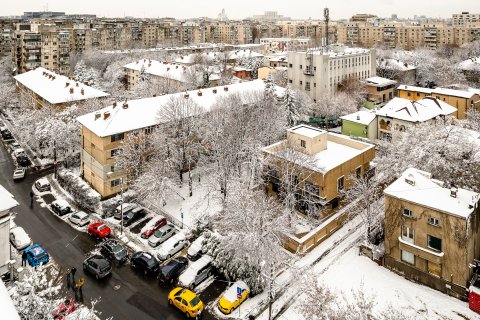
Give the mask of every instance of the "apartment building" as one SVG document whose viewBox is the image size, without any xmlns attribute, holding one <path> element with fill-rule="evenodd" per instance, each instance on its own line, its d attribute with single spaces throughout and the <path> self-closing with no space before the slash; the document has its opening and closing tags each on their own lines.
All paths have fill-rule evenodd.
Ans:
<svg viewBox="0 0 480 320">
<path fill-rule="evenodd" d="M 394 98 L 378 111 L 376 111 L 378 126 L 377 125 L 378 130 L 377 135 L 378 139 L 391 140 L 393 131 L 404 131 L 408 128 L 418 123 L 431 122 L 439 118 L 443 118 L 449 115 L 454 115 L 457 113 L 457 109 L 441 100 L 431 97 L 426 97 L 417 101 L 409 101 L 411 100 L 396 97 Z"/>
<path fill-rule="evenodd" d="M 480 14 L 472 14 L 468 12 L 463 12 L 459 14 L 453 14 L 452 17 L 452 25 L 455 26 L 462 27 L 466 25 L 473 24 L 479 24 L 480 26 Z"/>
<path fill-rule="evenodd" d="M 305 51 L 288 53 L 288 83 L 297 88 L 304 91 L 315 101 L 323 95 L 335 93 L 339 84 L 343 81 L 351 79 L 364 80 L 376 75 L 375 51 L 366 49 L 354 48 L 348 48 L 337 46 L 332 46 L 328 48 L 312 49 Z"/>
<path fill-rule="evenodd" d="M 279 196 L 284 180 L 292 178 L 287 176 L 287 172 L 294 172 L 299 190 L 297 196 L 306 201 L 304 202 L 316 203 L 320 205 L 328 205 L 337 206 L 341 192 L 351 186 L 351 176 L 361 177 L 370 170 L 370 161 L 374 159 L 375 155 L 374 145 L 358 141 L 342 135 L 329 132 L 305 125 L 299 125 L 287 130 L 287 139 L 262 148 L 268 165 L 265 169 L 267 176 L 267 192 Z"/>
<path fill-rule="evenodd" d="M 121 191 L 123 180 L 128 185 L 126 172 L 116 167 L 116 157 L 119 153 L 120 144 L 128 135 L 143 132 L 148 136 L 161 123 L 157 113 L 173 99 L 190 99 L 206 112 L 218 101 L 232 94 L 254 94 L 264 91 L 265 85 L 262 80 L 256 80 L 225 86 L 184 92 L 123 102 L 115 102 L 111 105 L 95 112 L 80 116 L 77 120 L 81 126 L 81 170 L 83 178 L 104 198 L 111 196 Z"/>
<path fill-rule="evenodd" d="M 413 280 L 459 298 L 465 297 L 466 286 L 472 275 L 471 265 L 475 259 L 480 259 L 479 211 L 480 194 L 461 188 L 447 186 L 441 181 L 434 179 L 430 173 L 411 168 L 409 168 L 394 182 L 384 190 L 385 216 L 385 266 Z"/>
<path fill-rule="evenodd" d="M 15 76 L 17 94 L 19 95 L 21 101 L 26 102 L 31 108 L 53 107 L 57 110 L 61 110 L 66 106 L 90 99 L 107 97 L 109 94 L 75 81 L 65 76 L 53 72 L 42 67 L 39 67 L 35 69 Z"/>
<path fill-rule="evenodd" d="M 267 53 L 273 53 L 287 51 L 294 51 L 305 50 L 313 46 L 313 41 L 309 38 L 260 38 L 260 44 L 264 45 L 265 49 Z"/>
<path fill-rule="evenodd" d="M 480 108 L 480 95 L 473 91 L 456 90 L 452 89 L 440 88 L 433 89 L 404 85 L 397 86 L 397 93 L 398 97 L 414 101 L 420 100 L 429 97 L 433 97 L 446 103 L 456 108 L 458 110 L 452 115 L 459 119 L 466 119 L 466 113 L 469 108 Z"/>
</svg>

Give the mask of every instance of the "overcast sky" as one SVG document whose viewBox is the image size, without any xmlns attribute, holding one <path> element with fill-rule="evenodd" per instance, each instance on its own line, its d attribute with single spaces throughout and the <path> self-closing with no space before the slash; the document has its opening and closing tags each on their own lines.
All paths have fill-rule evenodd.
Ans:
<svg viewBox="0 0 480 320">
<path fill-rule="evenodd" d="M 323 8 L 328 5 L 332 19 L 347 18 L 356 13 L 370 13 L 385 17 L 395 13 L 400 17 L 413 17 L 413 15 L 426 15 L 430 17 L 451 17 L 452 13 L 459 13 L 463 11 L 468 11 L 474 13 L 480 13 L 480 0 L 326 0 L 322 1 L 318 0 L 127 0 L 51 0 L 47 1 L 37 0 L 4 0 L 1 6 L 0 15 L 20 15 L 25 11 L 44 11 L 48 2 L 48 11 L 64 11 L 69 14 L 76 13 L 92 13 L 98 16 L 115 17 L 131 16 L 138 17 L 165 17 L 184 18 L 204 16 L 211 17 L 216 17 L 223 7 L 226 11 L 227 16 L 232 19 L 242 18 L 257 14 L 261 14 L 267 10 L 276 11 L 280 14 L 294 18 L 310 18 L 317 19 L 323 17 Z"/>
</svg>

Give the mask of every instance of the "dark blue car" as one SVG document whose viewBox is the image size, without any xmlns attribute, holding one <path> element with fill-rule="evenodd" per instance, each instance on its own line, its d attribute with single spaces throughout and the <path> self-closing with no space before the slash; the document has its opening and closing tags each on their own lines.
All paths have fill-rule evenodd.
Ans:
<svg viewBox="0 0 480 320">
<path fill-rule="evenodd" d="M 35 267 L 40 265 L 44 265 L 49 262 L 49 255 L 41 245 L 37 244 L 33 244 L 25 249 L 24 251 L 26 255 L 28 263 L 32 266 Z"/>
</svg>

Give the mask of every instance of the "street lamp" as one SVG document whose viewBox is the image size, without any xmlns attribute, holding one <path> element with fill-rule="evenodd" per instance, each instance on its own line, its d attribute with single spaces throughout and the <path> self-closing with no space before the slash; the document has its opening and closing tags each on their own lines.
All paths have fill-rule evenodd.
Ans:
<svg viewBox="0 0 480 320">
<path fill-rule="evenodd" d="M 121 181 L 121 199 L 120 206 L 121 224 L 120 222 L 121 230 L 121 234 L 123 234 L 123 225 L 124 221 L 123 212 L 123 177 L 120 177 Z M 113 172 L 111 171 L 107 173 L 108 178 L 110 178 L 113 176 Z"/>
<path fill-rule="evenodd" d="M 273 285 L 275 280 L 274 277 L 274 266 L 273 262 L 269 262 L 269 273 L 268 275 L 262 272 L 261 273 L 261 274 L 264 278 L 268 280 L 268 320 L 272 320 L 272 308 L 274 292 L 273 291 Z M 265 260 L 261 261 L 260 266 L 263 270 L 267 264 Z"/>
</svg>

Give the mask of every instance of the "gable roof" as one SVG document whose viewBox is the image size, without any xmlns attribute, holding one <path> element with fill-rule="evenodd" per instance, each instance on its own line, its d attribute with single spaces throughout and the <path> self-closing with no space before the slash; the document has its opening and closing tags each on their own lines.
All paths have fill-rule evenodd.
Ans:
<svg viewBox="0 0 480 320">
<path fill-rule="evenodd" d="M 396 97 L 389 102 L 382 108 L 376 112 L 377 116 L 382 116 L 412 122 L 422 122 L 427 121 L 441 115 L 449 115 L 457 111 L 456 108 L 438 99 L 429 97 L 416 101 L 409 101 L 411 100 Z"/>
<path fill-rule="evenodd" d="M 84 100 L 93 98 L 97 98 L 109 96 L 109 94 L 89 86 L 70 79 L 66 76 L 60 75 L 41 67 L 35 69 L 18 75 L 13 78 L 17 81 L 47 101 L 51 104 L 57 104 Z M 73 87 L 73 93 L 69 92 Z"/>
</svg>

